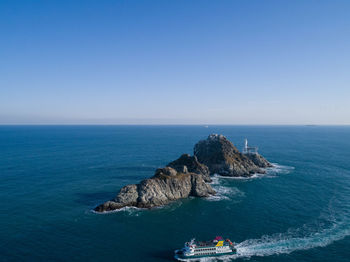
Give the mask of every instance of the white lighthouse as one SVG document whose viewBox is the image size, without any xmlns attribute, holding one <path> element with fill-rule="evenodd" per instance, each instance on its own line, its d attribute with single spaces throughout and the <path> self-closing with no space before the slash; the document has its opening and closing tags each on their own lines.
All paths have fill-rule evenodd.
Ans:
<svg viewBox="0 0 350 262">
<path fill-rule="evenodd" d="M 248 141 L 249 140 L 245 139 L 244 147 L 242 153 L 245 154 L 257 154 L 258 152 L 258 147 L 249 147 L 248 145 Z"/>
</svg>

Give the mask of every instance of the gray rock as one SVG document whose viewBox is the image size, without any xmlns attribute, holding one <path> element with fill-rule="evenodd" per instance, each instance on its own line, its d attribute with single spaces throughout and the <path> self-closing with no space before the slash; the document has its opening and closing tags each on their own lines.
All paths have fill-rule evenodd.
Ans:
<svg viewBox="0 0 350 262">
<path fill-rule="evenodd" d="M 181 173 L 170 167 L 164 167 L 156 170 L 155 174 L 152 178 L 146 179 L 135 185 L 127 185 L 120 190 L 115 199 L 102 204 L 95 208 L 95 211 L 100 212 L 115 210 L 128 206 L 132 206 L 142 208 L 150 208 L 167 204 L 172 201 L 192 196 L 199 197 L 207 197 L 215 194 L 215 192 L 210 185 L 205 183 L 203 176 L 198 174 L 189 172 L 185 173 Z"/>
<path fill-rule="evenodd" d="M 188 154 L 182 154 L 177 160 L 170 162 L 167 166 L 171 167 L 178 171 L 178 172 L 185 173 L 189 172 L 198 174 L 202 175 L 205 182 L 211 182 L 210 173 L 209 168 L 205 165 L 199 162 L 196 156 L 191 156 Z"/>
<path fill-rule="evenodd" d="M 116 198 L 115 197 L 115 202 L 120 203 L 120 204 L 125 206 L 128 205 L 134 205 L 137 203 L 138 197 L 138 186 L 134 184 L 132 184 L 130 185 L 124 186 L 120 191 Z"/>
<path fill-rule="evenodd" d="M 255 173 L 265 173 L 264 169 L 261 169 L 259 165 L 255 164 L 250 158 L 243 154 L 239 152 L 235 146 L 225 137 L 223 135 L 211 134 L 206 140 L 202 140 L 197 143 L 194 148 L 194 155 L 197 157 L 198 161 L 206 165 L 209 169 L 211 174 L 218 174 L 224 176 L 244 177 L 248 177 Z M 262 156 L 259 159 L 261 162 L 263 158 Z M 264 159 L 267 163 L 269 162 Z"/>
<path fill-rule="evenodd" d="M 272 167 L 273 165 L 269 162 L 263 157 L 259 154 L 258 153 L 254 154 L 245 154 L 246 157 L 250 159 L 253 163 L 259 167 L 264 168 Z"/>
</svg>

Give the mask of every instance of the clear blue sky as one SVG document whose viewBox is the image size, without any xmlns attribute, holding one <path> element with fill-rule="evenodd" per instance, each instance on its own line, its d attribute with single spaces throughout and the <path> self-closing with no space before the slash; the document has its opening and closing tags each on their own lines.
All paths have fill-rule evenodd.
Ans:
<svg viewBox="0 0 350 262">
<path fill-rule="evenodd" d="M 30 1 L 0 0 L 0 124 L 350 124 L 350 1 L 260 1 L 195 1 L 191 0 L 157 1 Z"/>
</svg>

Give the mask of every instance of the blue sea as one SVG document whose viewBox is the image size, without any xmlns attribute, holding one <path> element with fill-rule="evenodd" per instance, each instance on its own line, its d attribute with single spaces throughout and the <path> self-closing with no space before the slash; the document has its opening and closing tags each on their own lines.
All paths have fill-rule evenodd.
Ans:
<svg viewBox="0 0 350 262">
<path fill-rule="evenodd" d="M 237 244 L 238 254 L 215 260 L 205 259 L 201 261 L 330 261 L 341 262 L 350 260 L 350 127 L 319 126 L 95 126 L 0 126 L 0 261 L 174 261 L 173 251 L 195 236 L 198 240 L 208 240 L 218 235 L 229 238 Z M 96 205 L 113 198 L 122 186 L 139 181 L 153 175 L 155 169 L 163 166 L 185 153 L 192 154 L 194 144 L 212 133 L 223 134 L 241 150 L 245 138 L 253 145 L 258 146 L 260 153 L 276 166 L 263 175 L 257 175 L 250 179 L 239 179 L 214 177 L 212 185 L 218 192 L 217 196 L 208 198 L 192 198 L 174 202 L 167 206 L 149 210 L 127 208 L 116 213 L 98 214 L 91 211 Z"/>
</svg>

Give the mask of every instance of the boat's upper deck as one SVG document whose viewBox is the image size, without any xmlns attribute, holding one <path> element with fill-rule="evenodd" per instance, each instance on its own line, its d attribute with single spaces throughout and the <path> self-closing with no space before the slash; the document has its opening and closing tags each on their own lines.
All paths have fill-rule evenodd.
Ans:
<svg viewBox="0 0 350 262">
<path fill-rule="evenodd" d="M 193 239 L 190 243 L 186 243 L 186 245 L 191 246 L 198 248 L 218 247 L 221 246 L 233 246 L 233 243 L 228 239 L 225 240 L 221 237 L 216 237 L 214 240 L 210 241 L 197 241 Z"/>
</svg>

